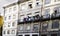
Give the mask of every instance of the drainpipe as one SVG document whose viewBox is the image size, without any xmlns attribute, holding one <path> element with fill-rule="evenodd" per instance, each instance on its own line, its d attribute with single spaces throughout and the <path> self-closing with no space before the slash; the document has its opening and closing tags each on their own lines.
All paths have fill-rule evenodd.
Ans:
<svg viewBox="0 0 60 36">
<path fill-rule="evenodd" d="M 39 36 L 41 36 L 42 28 L 42 24 L 41 23 L 43 22 L 40 22 L 39 34 Z M 41 9 L 41 18 L 42 16 L 43 9 L 44 3 L 43 1 L 45 0 L 40 1 L 42 2 Z M 40 32 L 40 30 L 41 30 L 41 31 Z"/>
</svg>

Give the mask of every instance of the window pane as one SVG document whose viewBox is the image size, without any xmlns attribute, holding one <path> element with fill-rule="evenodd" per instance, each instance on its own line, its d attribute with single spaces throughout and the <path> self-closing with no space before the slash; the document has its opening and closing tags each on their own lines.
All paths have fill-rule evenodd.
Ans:
<svg viewBox="0 0 60 36">
<path fill-rule="evenodd" d="M 54 28 L 52 29 L 59 28 L 59 21 L 53 21 L 52 24 L 52 28 Z"/>
<path fill-rule="evenodd" d="M 48 23 L 42 23 L 42 30 L 47 30 L 48 26 Z"/>
<path fill-rule="evenodd" d="M 50 9 L 45 9 L 44 15 L 45 13 L 45 15 L 50 14 Z"/>
<path fill-rule="evenodd" d="M 57 12 L 60 12 L 60 7 L 56 7 L 55 6 L 54 11 L 57 10 Z"/>
<path fill-rule="evenodd" d="M 6 34 L 5 30 L 4 33 L 5 34 Z"/>
<path fill-rule="evenodd" d="M 29 4 L 29 8 L 32 8 L 32 4 Z"/>
<path fill-rule="evenodd" d="M 10 34 L 10 31 L 8 29 L 7 34 Z"/>
<path fill-rule="evenodd" d="M 13 22 L 12 25 L 13 27 L 15 24 L 15 22 Z"/>
<path fill-rule="evenodd" d="M 19 29 L 22 31 L 24 30 L 23 24 L 22 26 L 21 24 Z"/>
<path fill-rule="evenodd" d="M 36 31 L 40 30 L 39 29 L 39 25 L 38 24 L 34 24 L 33 26 L 33 30 Z"/>
<path fill-rule="evenodd" d="M 13 9 L 14 12 L 16 10 L 16 6 L 14 6 Z"/>
<path fill-rule="evenodd" d="M 49 4 L 51 1 L 52 0 L 45 0 L 45 4 Z"/>
<path fill-rule="evenodd" d="M 13 31 L 10 33 L 15 34 L 15 30 L 11 30 Z"/>
<path fill-rule="evenodd" d="M 9 16 L 9 19 L 11 19 L 11 16 Z"/>
<path fill-rule="evenodd" d="M 40 2 L 38 2 L 37 1 L 36 6 L 41 6 Z"/>
<path fill-rule="evenodd" d="M 31 29 L 31 25 L 26 24 L 25 29 L 26 31 L 30 31 Z"/>
<path fill-rule="evenodd" d="M 50 9 L 45 9 L 43 16 L 45 18 L 51 17 L 50 16 Z"/>
</svg>

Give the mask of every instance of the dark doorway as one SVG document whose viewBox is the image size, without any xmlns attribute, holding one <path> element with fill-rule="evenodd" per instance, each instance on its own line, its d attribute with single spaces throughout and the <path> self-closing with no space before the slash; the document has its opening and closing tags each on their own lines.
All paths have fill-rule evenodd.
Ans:
<svg viewBox="0 0 60 36">
<path fill-rule="evenodd" d="M 57 36 L 57 34 L 51 34 L 51 36 Z"/>
<path fill-rule="evenodd" d="M 29 35 L 24 35 L 27 36 L 31 36 Z"/>
<path fill-rule="evenodd" d="M 43 36 L 48 36 L 44 34 L 45 35 L 40 35 Z"/>
<path fill-rule="evenodd" d="M 35 35 L 31 35 L 34 36 L 39 36 L 37 34 L 33 34 Z"/>
<path fill-rule="evenodd" d="M 18 36 L 22 36 L 24 35 L 20 35 Z"/>
</svg>

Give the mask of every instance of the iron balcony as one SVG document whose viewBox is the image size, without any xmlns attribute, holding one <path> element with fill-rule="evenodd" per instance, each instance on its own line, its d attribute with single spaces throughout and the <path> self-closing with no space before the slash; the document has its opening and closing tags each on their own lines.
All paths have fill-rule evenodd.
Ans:
<svg viewBox="0 0 60 36">
<path fill-rule="evenodd" d="M 40 16 L 38 15 L 39 16 L 34 16 L 26 18 L 24 18 L 22 22 L 18 21 L 18 24 L 26 23 L 37 22 L 41 22 L 50 20 L 59 19 L 60 19 L 60 12 L 58 13 L 54 13 L 51 15 L 49 14 Z"/>
</svg>

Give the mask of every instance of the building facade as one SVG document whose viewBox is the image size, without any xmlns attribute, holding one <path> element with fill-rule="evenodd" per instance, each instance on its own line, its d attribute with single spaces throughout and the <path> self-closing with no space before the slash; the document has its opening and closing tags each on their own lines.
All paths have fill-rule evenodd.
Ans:
<svg viewBox="0 0 60 36">
<path fill-rule="evenodd" d="M 18 2 L 5 6 L 4 8 L 5 12 L 4 10 L 5 13 L 4 14 L 5 20 L 4 18 L 5 22 L 4 20 L 3 31 L 3 36 L 60 36 L 60 0 L 18 0 Z M 14 8 L 14 6 L 15 6 L 15 7 Z M 12 8 L 12 9 L 11 10 L 11 8 Z"/>
<path fill-rule="evenodd" d="M 4 20 L 3 31 L 2 36 L 16 36 L 17 29 L 17 25 L 18 15 L 18 7 L 17 3 L 15 3 L 4 7 Z"/>
</svg>

